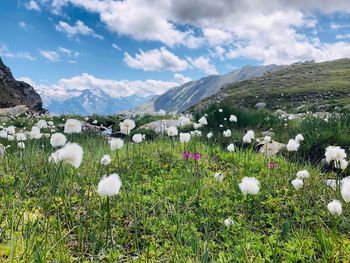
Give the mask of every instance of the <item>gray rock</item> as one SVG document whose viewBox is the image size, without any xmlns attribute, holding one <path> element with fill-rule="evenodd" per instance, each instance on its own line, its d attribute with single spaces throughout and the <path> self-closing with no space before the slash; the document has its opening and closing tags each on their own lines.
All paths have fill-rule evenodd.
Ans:
<svg viewBox="0 0 350 263">
<path fill-rule="evenodd" d="M 18 105 L 13 107 L 7 108 L 0 108 L 0 116 L 12 117 L 16 117 L 24 114 L 28 112 L 29 110 L 29 108 L 27 106 L 23 105 Z"/>
<path fill-rule="evenodd" d="M 274 156 L 284 148 L 286 147 L 286 145 L 273 140 L 270 142 L 266 143 L 265 141 L 261 141 L 258 145 L 258 152 L 267 156 Z"/>
<path fill-rule="evenodd" d="M 262 109 L 266 107 L 266 103 L 262 102 L 257 103 L 255 104 L 255 108 L 260 109 Z"/>
<path fill-rule="evenodd" d="M 180 127 L 180 122 L 177 120 L 169 119 L 167 120 L 160 120 L 151 122 L 140 127 L 141 128 L 153 130 L 157 132 L 158 133 L 165 132 L 166 128 L 170 127 L 171 126 Z"/>
</svg>

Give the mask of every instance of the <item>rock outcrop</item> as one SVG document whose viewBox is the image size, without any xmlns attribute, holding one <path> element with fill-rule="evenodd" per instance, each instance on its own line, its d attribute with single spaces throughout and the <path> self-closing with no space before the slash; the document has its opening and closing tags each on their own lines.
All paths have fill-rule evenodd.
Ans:
<svg viewBox="0 0 350 263">
<path fill-rule="evenodd" d="M 17 81 L 13 76 L 10 70 L 3 62 L 0 57 L 0 108 L 9 108 L 14 107 L 18 105 L 24 105 L 28 107 L 30 112 L 41 113 L 46 112 L 42 107 L 42 102 L 41 98 L 37 92 L 35 91 L 33 87 L 26 83 L 22 81 Z"/>
</svg>

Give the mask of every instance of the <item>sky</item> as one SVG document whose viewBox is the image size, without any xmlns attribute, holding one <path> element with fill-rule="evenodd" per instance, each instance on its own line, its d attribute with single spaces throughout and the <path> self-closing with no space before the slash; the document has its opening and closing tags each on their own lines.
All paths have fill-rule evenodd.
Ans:
<svg viewBox="0 0 350 263">
<path fill-rule="evenodd" d="M 212 74 L 223 74 L 247 65 L 288 64 L 304 60 L 326 61 L 350 56 L 350 1 L 346 0 L 268 0 L 140 0 L 0 0 L 0 56 L 11 69 L 16 78 L 28 82 L 44 96 L 63 100 L 87 88 L 100 88 L 113 97 L 158 95 L 170 88 Z"/>
</svg>

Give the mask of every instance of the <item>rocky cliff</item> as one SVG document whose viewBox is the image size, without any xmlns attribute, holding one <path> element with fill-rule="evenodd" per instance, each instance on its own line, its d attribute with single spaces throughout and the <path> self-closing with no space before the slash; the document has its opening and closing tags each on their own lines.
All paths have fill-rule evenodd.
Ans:
<svg viewBox="0 0 350 263">
<path fill-rule="evenodd" d="M 24 82 L 15 80 L 10 70 L 3 62 L 0 57 L 0 108 L 8 108 L 13 107 L 17 105 L 25 105 L 33 112 L 42 112 L 46 111 L 42 108 L 42 101 L 40 96 L 36 92 L 33 87 L 28 84 Z"/>
</svg>

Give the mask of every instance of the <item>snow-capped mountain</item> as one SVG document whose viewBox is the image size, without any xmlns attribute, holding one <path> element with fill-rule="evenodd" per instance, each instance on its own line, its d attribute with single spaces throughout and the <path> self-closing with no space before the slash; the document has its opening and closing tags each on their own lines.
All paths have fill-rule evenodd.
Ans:
<svg viewBox="0 0 350 263">
<path fill-rule="evenodd" d="M 78 95 L 62 101 L 51 99 L 51 100 L 43 98 L 44 100 L 44 107 L 49 110 L 50 113 L 57 114 L 63 114 L 70 113 L 83 115 L 100 114 L 114 114 L 121 111 L 127 110 L 131 108 L 135 107 L 149 100 L 151 97 L 141 97 L 134 95 L 126 97 L 114 98 L 109 95 L 101 89 L 85 89 Z"/>
</svg>

